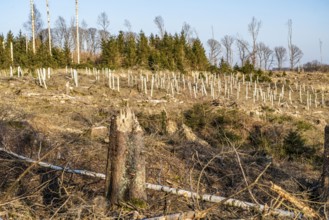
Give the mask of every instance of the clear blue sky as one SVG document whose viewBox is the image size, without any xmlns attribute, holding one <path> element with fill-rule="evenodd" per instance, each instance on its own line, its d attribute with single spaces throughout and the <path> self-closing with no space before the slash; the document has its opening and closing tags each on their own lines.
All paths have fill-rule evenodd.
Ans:
<svg viewBox="0 0 329 220">
<path fill-rule="evenodd" d="M 253 16 L 257 19 L 262 21 L 262 26 L 259 33 L 258 41 L 262 41 L 273 49 L 276 45 L 287 47 L 287 19 L 293 19 L 293 41 L 304 53 L 302 63 L 314 60 L 320 60 L 320 52 L 319 39 L 322 39 L 323 62 L 329 64 L 329 0 L 201 0 L 105 0 L 79 0 L 79 21 L 85 20 L 89 27 L 97 27 L 97 17 L 103 11 L 107 13 L 110 19 L 109 31 L 113 34 L 117 34 L 119 30 L 125 30 L 124 19 L 130 20 L 134 33 L 143 30 L 146 34 L 157 33 L 157 29 L 153 21 L 156 16 L 161 15 L 164 20 L 166 31 L 171 33 L 180 32 L 183 23 L 187 22 L 196 30 L 206 49 L 206 42 L 211 36 L 211 26 L 213 26 L 215 37 L 219 41 L 225 35 L 239 36 L 250 42 L 251 40 L 247 28 Z M 1 9 L 0 33 L 6 34 L 10 29 L 16 35 L 20 29 L 24 32 L 23 23 L 28 20 L 29 8 L 29 0 L 1 0 Z M 75 13 L 75 0 L 50 0 L 51 20 L 52 26 L 59 15 L 63 16 L 69 24 Z M 46 28 L 46 15 L 45 0 L 35 0 L 35 4 L 42 15 Z"/>
</svg>

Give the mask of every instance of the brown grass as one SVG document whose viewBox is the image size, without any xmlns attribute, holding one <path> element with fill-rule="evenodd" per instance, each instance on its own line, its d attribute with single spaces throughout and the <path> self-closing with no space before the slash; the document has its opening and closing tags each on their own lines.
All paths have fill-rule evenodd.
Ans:
<svg viewBox="0 0 329 220">
<path fill-rule="evenodd" d="M 1 146 L 30 157 L 37 159 L 48 152 L 52 151 L 44 160 L 55 164 L 104 173 L 105 169 L 108 140 L 105 138 L 91 139 L 90 130 L 93 126 L 108 126 L 111 114 L 124 106 L 129 105 L 136 113 L 141 124 L 147 132 L 145 138 L 147 161 L 147 182 L 229 197 L 245 187 L 245 183 L 232 144 L 236 147 L 248 182 L 252 183 L 271 161 L 271 166 L 261 179 L 260 185 L 250 190 L 261 204 L 274 202 L 277 196 L 265 186 L 269 181 L 273 181 L 303 199 L 310 199 L 309 194 L 305 193 L 319 177 L 319 164 L 315 165 L 306 161 L 288 161 L 283 157 L 273 157 L 268 152 L 250 145 L 248 138 L 254 125 L 261 125 L 263 133 L 271 136 L 271 132 L 278 131 L 282 132 L 280 138 L 289 130 L 300 126 L 309 128 L 301 131 L 308 144 L 317 147 L 318 155 L 321 155 L 321 146 L 323 142 L 322 125 L 328 122 L 328 107 L 307 112 L 304 108 L 274 108 L 272 112 L 263 107 L 244 100 L 232 100 L 221 98 L 213 102 L 210 97 L 190 98 L 190 94 L 183 92 L 174 96 L 166 95 L 166 90 L 156 91 L 154 97 L 141 93 L 135 88 L 127 87 L 126 81 L 122 80 L 120 93 L 107 88 L 107 79 L 101 78 L 97 83 L 94 76 L 80 75 L 78 88 L 72 87 L 70 94 L 66 94 L 65 84 L 69 81 L 73 87 L 73 80 L 61 70 L 52 75 L 47 82 L 48 90 L 41 88 L 31 76 L 11 79 L 7 77 L 0 77 L 0 134 Z M 5 155 L 1 155 L 0 176 L 7 177 L 0 180 L 0 218 L 27 219 L 47 218 L 60 219 L 103 219 L 113 217 L 130 219 L 136 210 L 142 216 L 153 216 L 193 210 L 197 208 L 195 201 L 159 192 L 148 192 L 148 207 L 139 207 L 135 204 L 130 204 L 108 211 L 104 197 L 104 181 L 84 177 L 34 168 L 25 176 L 9 198 L 3 196 L 11 185 L 29 166 Z M 182 124 L 186 124 L 185 113 L 198 103 L 205 106 L 208 110 L 203 116 L 206 122 L 204 128 L 196 127 L 193 131 L 199 138 L 208 142 L 211 146 L 206 146 L 194 141 L 185 139 L 180 133 Z M 322 74 L 289 74 L 287 79 L 311 84 L 316 88 L 329 88 L 322 83 L 327 76 Z M 242 216 L 259 216 L 259 213 L 248 213 L 231 208 L 220 207 L 207 216 L 215 219 L 236 218 Z M 163 125 L 169 120 L 175 121 L 179 130 L 172 135 L 163 131 Z M 46 204 L 44 196 L 48 188 L 59 194 L 60 200 Z M 237 199 L 251 201 L 250 192 L 244 191 L 236 195 Z M 214 155 L 219 155 L 218 159 L 213 160 L 204 171 L 199 182 L 200 172 Z M 208 208 L 209 204 L 201 202 L 199 208 L 204 209 Z M 47 181 L 42 181 L 43 173 L 49 173 Z M 240 139 L 235 142 L 230 134 L 238 135 Z M 155 103 L 149 100 L 164 100 L 167 102 Z M 298 124 L 298 120 L 310 124 L 311 129 L 307 124 Z M 162 116 L 163 111 L 167 112 L 165 120 Z M 215 138 L 219 131 L 221 139 Z M 284 78 L 274 78 L 278 81 Z M 239 97 L 245 97 L 243 92 Z"/>
</svg>

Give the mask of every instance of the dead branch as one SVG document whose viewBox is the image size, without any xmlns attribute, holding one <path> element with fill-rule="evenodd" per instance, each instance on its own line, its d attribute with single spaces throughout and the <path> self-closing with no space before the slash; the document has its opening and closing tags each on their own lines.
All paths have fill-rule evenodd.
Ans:
<svg viewBox="0 0 329 220">
<path fill-rule="evenodd" d="M 288 192 L 283 189 L 279 186 L 273 183 L 271 183 L 271 190 L 272 190 L 291 203 L 304 213 L 305 216 L 308 217 L 313 218 L 320 219 L 320 217 L 318 213 L 306 204 Z"/>
<path fill-rule="evenodd" d="M 256 204 L 235 199 L 212 195 L 208 194 L 200 195 L 198 193 L 185 190 L 181 189 L 172 188 L 167 186 L 157 185 L 149 183 L 146 183 L 146 188 L 154 190 L 161 191 L 173 194 L 184 196 L 188 198 L 197 198 L 204 201 L 215 203 L 222 203 L 223 205 L 235 207 L 240 208 L 244 210 L 256 210 L 260 212 L 265 212 L 270 214 L 273 216 L 295 218 L 295 213 L 288 211 L 280 209 L 272 209 L 264 205 L 260 205 Z M 43 167 L 45 167 L 59 171 L 62 171 L 75 174 L 83 175 L 100 178 L 105 180 L 105 174 L 84 170 L 78 170 L 59 166 L 44 162 L 37 161 L 27 157 L 19 155 L 13 152 L 7 150 L 3 148 L 0 148 L 0 151 L 4 152 L 16 158 L 20 159 L 25 162 L 33 163 Z M 295 206 L 303 208 L 305 206 Z M 305 208 L 301 210 L 305 211 Z"/>
<path fill-rule="evenodd" d="M 194 211 L 190 211 L 188 212 L 178 213 L 162 216 L 149 218 L 143 219 L 146 220 L 190 220 L 204 218 L 206 213 L 204 212 Z"/>
</svg>

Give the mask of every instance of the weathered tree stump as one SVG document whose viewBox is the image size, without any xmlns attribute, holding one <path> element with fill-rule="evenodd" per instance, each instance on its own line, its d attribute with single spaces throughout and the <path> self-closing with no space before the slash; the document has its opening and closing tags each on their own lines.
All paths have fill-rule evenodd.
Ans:
<svg viewBox="0 0 329 220">
<path fill-rule="evenodd" d="M 323 163 L 323 170 L 321 178 L 321 198 L 323 201 L 327 201 L 329 197 L 329 125 L 326 125 L 324 131 L 324 144 Z"/>
<path fill-rule="evenodd" d="M 108 154 L 106 177 L 106 196 L 109 201 L 111 206 L 120 204 L 121 201 L 146 201 L 145 182 L 145 158 L 143 152 L 144 145 L 143 138 L 143 132 L 133 112 L 128 107 L 117 115 L 113 116 L 111 120 L 110 135 Z"/>
</svg>

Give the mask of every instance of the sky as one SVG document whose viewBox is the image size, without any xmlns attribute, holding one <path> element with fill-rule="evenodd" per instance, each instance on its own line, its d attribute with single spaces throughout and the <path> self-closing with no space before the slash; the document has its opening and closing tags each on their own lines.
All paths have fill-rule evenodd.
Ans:
<svg viewBox="0 0 329 220">
<path fill-rule="evenodd" d="M 109 32 L 115 35 L 121 30 L 127 30 L 124 24 L 125 19 L 131 22 L 132 31 L 139 33 L 142 29 L 148 35 L 152 33 L 159 33 L 154 21 L 155 16 L 160 16 L 164 19 L 165 30 L 172 34 L 180 32 L 184 22 L 191 25 L 203 43 L 204 47 L 208 49 L 206 41 L 212 37 L 212 27 L 214 34 L 214 38 L 219 41 L 226 35 L 242 38 L 251 43 L 251 37 L 248 31 L 248 25 L 253 17 L 262 22 L 257 41 L 263 42 L 272 49 L 276 46 L 283 46 L 287 48 L 288 30 L 287 21 L 292 19 L 292 42 L 305 53 L 300 63 L 304 63 L 315 60 L 321 61 L 320 40 L 322 41 L 322 59 L 323 63 L 329 64 L 329 0 L 201 0 L 95 0 L 79 0 L 79 22 L 85 21 L 89 27 L 101 28 L 97 25 L 97 18 L 100 13 L 105 12 L 110 20 Z M 16 36 L 19 31 L 26 32 L 23 25 L 28 19 L 30 4 L 30 0 L 0 0 L 1 6 L 0 34 L 6 35 L 10 29 Z M 75 14 L 75 0 L 49 0 L 51 21 L 52 28 L 59 16 L 64 17 L 68 25 Z M 46 29 L 46 0 L 34 0 L 37 8 L 41 13 Z M 237 55 L 237 49 L 234 45 L 234 51 Z M 287 60 L 284 66 L 288 66 Z"/>
</svg>

